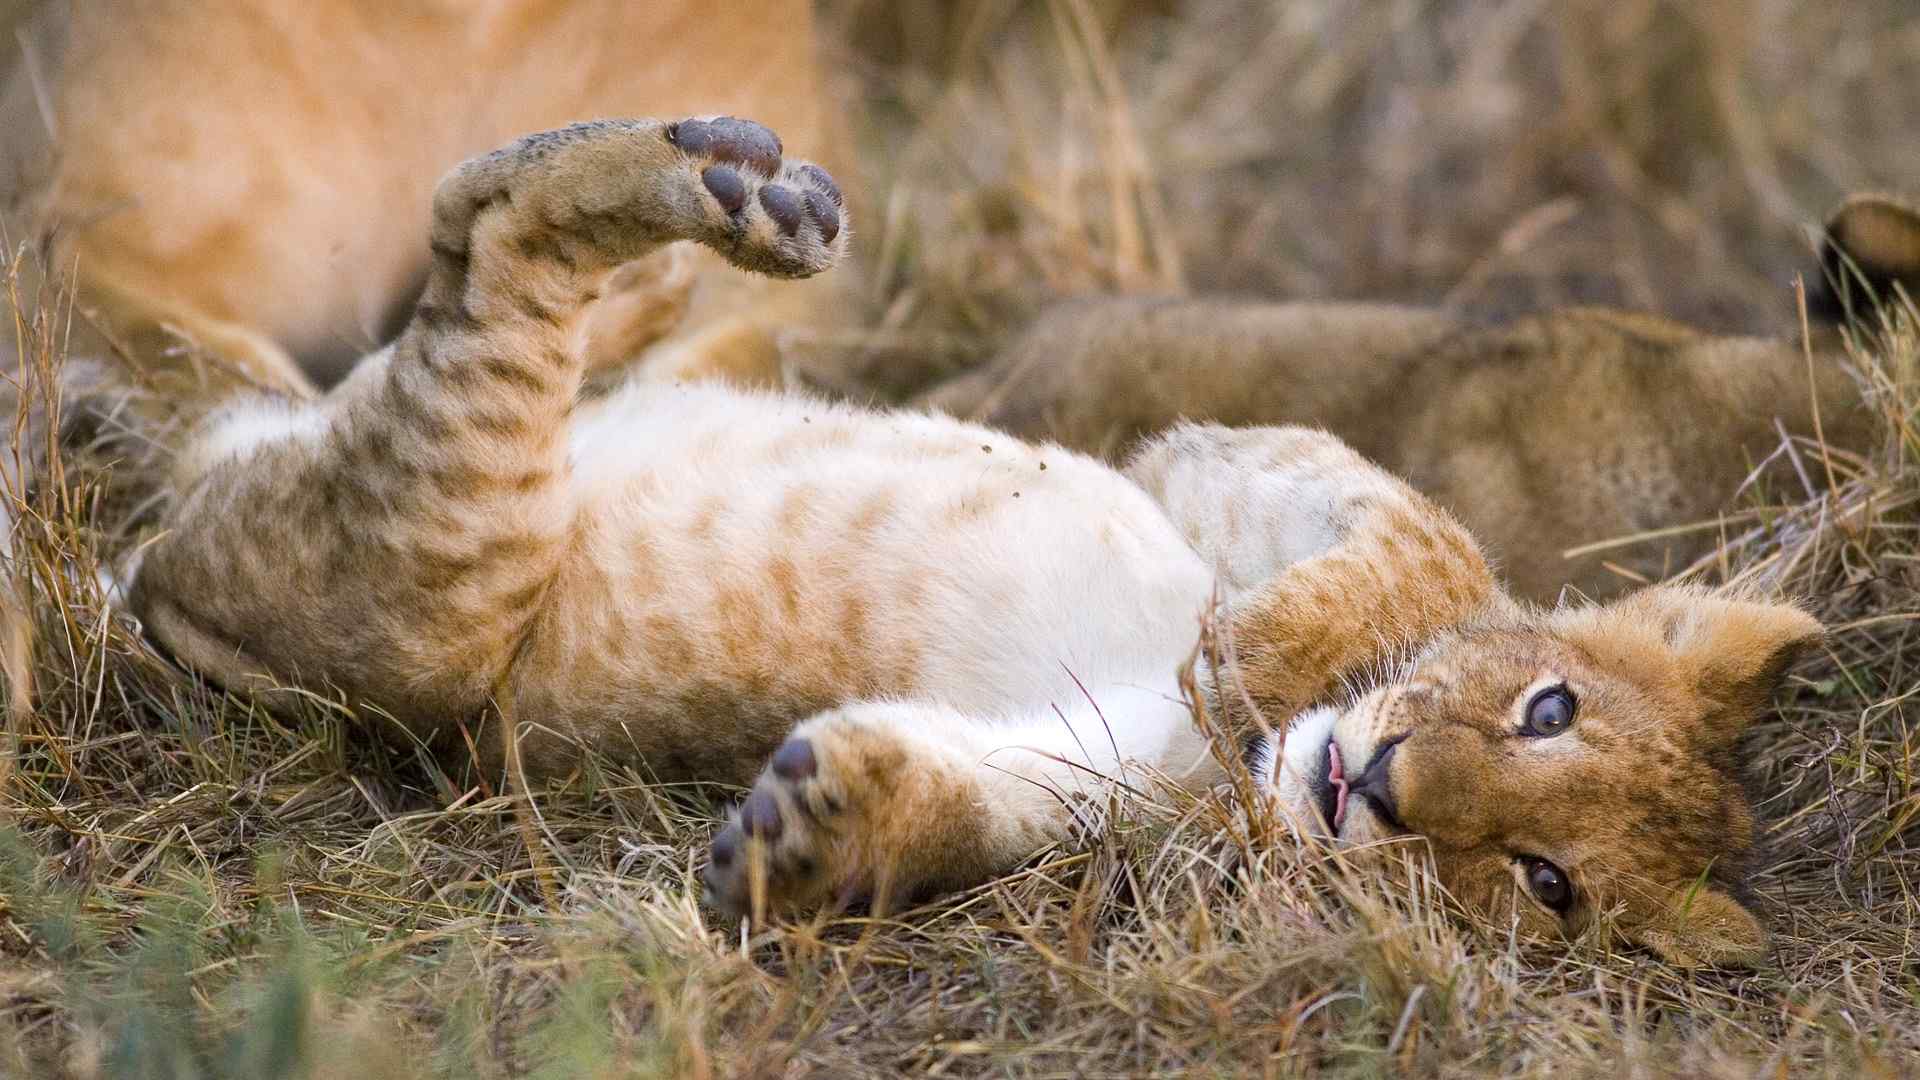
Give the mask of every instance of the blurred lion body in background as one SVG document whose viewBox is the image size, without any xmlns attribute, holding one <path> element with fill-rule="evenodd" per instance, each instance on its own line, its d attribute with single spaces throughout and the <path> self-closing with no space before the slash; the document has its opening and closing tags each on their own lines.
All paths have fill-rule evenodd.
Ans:
<svg viewBox="0 0 1920 1080">
<path fill-rule="evenodd" d="M 817 69 L 811 7 L 805 0 L 709 5 L 593 0 L 433 0 L 395 4 L 365 0 L 157 0 L 49 3 L 16 5 L 18 54 L 0 100 L 0 176 L 16 219 L 50 242 L 48 265 L 79 278 L 82 299 L 115 345 L 148 360 L 182 339 L 258 381 L 300 394 L 339 377 L 356 358 L 385 341 L 408 314 L 428 260 L 424 223 L 433 186 L 453 164 L 525 132 L 598 116 L 740 113 L 774 125 L 832 161 L 838 141 Z M 679 362 L 756 370 L 769 361 L 771 324 L 798 318 L 817 295 L 708 270 L 722 264 L 704 253 L 678 252 L 619 281 L 593 330 L 597 351 L 628 353 L 676 329 L 692 351 Z"/>
<path fill-rule="evenodd" d="M 1118 459 L 1142 438 L 1187 418 L 1240 425 L 1294 424 L 1324 427 L 1455 512 L 1490 547 L 1512 589 L 1548 603 L 1568 584 L 1594 597 L 1672 576 L 1709 551 L 1722 537 L 1715 523 L 1742 487 L 1808 498 L 1833 478 L 1820 467 L 1829 453 L 1867 450 L 1878 424 L 1848 357 L 1841 325 L 1847 314 L 1920 291 L 1920 214 L 1894 200 L 1864 195 L 1847 201 L 1829 219 L 1804 340 L 1713 334 L 1658 316 L 1598 307 L 1564 307 L 1494 324 L 1440 309 L 1365 303 L 1155 299 L 1096 300 L 1057 307 L 978 369 L 935 388 L 926 400 L 946 411 L 1018 434 Z M 1618 548 L 1593 543 L 1638 534 L 1646 539 Z"/>
</svg>

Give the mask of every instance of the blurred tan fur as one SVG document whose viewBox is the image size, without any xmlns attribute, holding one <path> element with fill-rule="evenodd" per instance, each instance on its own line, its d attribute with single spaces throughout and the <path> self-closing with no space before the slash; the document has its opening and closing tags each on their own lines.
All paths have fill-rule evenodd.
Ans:
<svg viewBox="0 0 1920 1080">
<path fill-rule="evenodd" d="M 386 4 L 355 0 L 152 0 L 72 4 L 54 0 L 0 9 L 0 27 L 13 28 L 8 76 L 0 93 L 0 185 L 12 216 L 48 245 L 50 265 L 82 282 L 82 303 L 109 342 L 138 359 L 164 355 L 183 342 L 237 367 L 254 382 L 305 397 L 396 332 L 427 270 L 425 219 L 435 182 L 458 161 L 518 134 L 590 117 L 730 113 L 763 119 L 833 160 L 836 143 L 815 61 L 811 6 L 801 0 L 745 5 L 630 4 L 619 0 L 504 0 Z M 723 273 L 710 253 L 661 252 L 661 266 L 630 275 L 637 296 L 610 296 L 591 332 L 598 351 L 674 348 L 662 365 L 678 374 L 714 367 L 764 382 L 777 359 L 772 328 L 802 318 L 821 293 Z"/>
</svg>

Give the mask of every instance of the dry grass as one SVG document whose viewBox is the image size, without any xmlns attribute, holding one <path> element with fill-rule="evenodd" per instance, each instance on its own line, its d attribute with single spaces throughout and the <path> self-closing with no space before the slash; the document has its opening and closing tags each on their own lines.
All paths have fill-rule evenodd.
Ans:
<svg viewBox="0 0 1920 1080">
<path fill-rule="evenodd" d="M 1910 187 L 1920 176 L 1920 15 L 1899 0 L 1830 5 L 1783 0 L 1388 0 L 1381 3 L 1129 0 L 959 0 L 937 5 L 835 0 L 828 4 L 863 127 L 871 205 L 862 216 L 875 323 L 931 344 L 991 344 L 1054 296 L 1113 290 L 1235 292 L 1293 298 L 1369 298 L 1457 304 L 1477 313 L 1502 314 L 1567 303 L 1615 303 L 1737 332 L 1794 332 L 1792 278 L 1808 261 L 1805 229 L 1847 191 Z"/>
<path fill-rule="evenodd" d="M 472 786 L 424 756 L 386 748 L 326 701 L 290 694 L 262 703 L 219 695 L 180 677 L 107 612 L 91 570 L 121 503 L 87 470 L 13 498 L 16 549 L 4 594 L 9 753 L 0 762 L 0 1074 L 238 1076 L 1136 1074 L 1906 1074 L 1920 1053 L 1919 742 L 1906 703 L 1920 688 L 1909 640 L 1920 623 L 1920 335 L 1898 315 L 1865 330 L 1853 355 L 1888 437 L 1858 454 L 1802 442 L 1792 447 L 1815 487 L 1791 512 L 1734 528 L 1705 577 L 1758 577 L 1811 600 L 1837 630 L 1750 739 L 1770 845 L 1756 881 L 1778 934 L 1776 965 L 1756 973 L 1687 975 L 1598 939 L 1541 950 L 1454 918 L 1410 857 L 1398 880 L 1354 876 L 1320 851 L 1254 844 L 1236 801 L 1159 793 L 1118 801 L 1105 830 L 994 884 L 885 921 L 849 918 L 737 936 L 706 922 L 693 878 L 720 793 L 655 787 L 607 760 L 533 796 Z M 939 12 L 841 0 L 830 6 L 872 117 L 870 168 L 870 324 L 882 335 L 966 351 L 989 343 L 1045 296 L 1099 289 L 1233 288 L 1299 295 L 1398 295 L 1492 307 L 1608 297 L 1739 326 L 1792 324 L 1782 270 L 1798 252 L 1797 224 L 1845 187 L 1919 177 L 1920 24 L 1903 3 L 1698 5 L 1635 0 L 1368 5 L 1208 5 L 1197 11 L 1086 2 L 949 4 Z M 34 403 L 60 359 L 64 310 L 34 295 L 15 300 L 25 403 Z"/>
</svg>

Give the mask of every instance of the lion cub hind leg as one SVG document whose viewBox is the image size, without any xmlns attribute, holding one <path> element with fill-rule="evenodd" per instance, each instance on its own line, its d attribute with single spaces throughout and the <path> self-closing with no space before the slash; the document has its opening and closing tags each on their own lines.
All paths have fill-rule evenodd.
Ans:
<svg viewBox="0 0 1920 1080">
<path fill-rule="evenodd" d="M 777 277 L 804 278 L 829 268 L 847 247 L 838 189 L 826 171 L 809 164 L 784 162 L 779 137 L 761 125 L 725 116 L 711 121 L 600 120 L 535 134 L 455 168 L 435 194 L 432 244 L 438 272 L 446 261 L 459 265 L 490 232 L 482 227 L 488 211 L 522 246 L 518 253 L 526 258 L 579 259 L 578 269 L 606 270 L 649 254 L 664 244 L 685 238 L 705 243 L 741 268 Z M 524 260 L 498 259 L 502 270 Z"/>
<path fill-rule="evenodd" d="M 329 684 L 433 727 L 484 705 L 563 559 L 572 518 L 566 434 L 585 368 L 586 311 L 615 268 L 683 238 L 713 246 L 738 267 L 797 278 L 828 269 L 847 244 L 831 179 L 815 166 L 782 161 L 779 138 L 756 123 L 721 121 L 597 121 L 530 136 L 456 168 L 435 192 L 428 285 L 403 335 L 281 437 L 255 439 L 229 453 L 205 455 L 206 475 L 150 551 L 134 585 L 134 611 L 183 660 L 231 686 L 257 675 Z"/>
</svg>

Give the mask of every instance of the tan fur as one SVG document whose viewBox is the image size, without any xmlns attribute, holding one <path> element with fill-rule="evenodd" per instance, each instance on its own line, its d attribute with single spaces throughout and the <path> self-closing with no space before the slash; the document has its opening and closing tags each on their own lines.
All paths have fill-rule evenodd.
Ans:
<svg viewBox="0 0 1920 1080">
<path fill-rule="evenodd" d="M 670 778 L 746 781 L 767 761 L 741 811 L 717 837 L 707 883 L 723 911 L 759 911 L 970 885 L 1007 869 L 1084 821 L 1105 777 L 1146 764 L 1201 790 L 1226 776 L 1178 695 L 1178 671 L 1218 597 L 1231 655 L 1205 679 L 1222 721 L 1251 732 L 1245 704 L 1297 729 L 1351 687 L 1365 692 L 1333 729 L 1356 753 L 1407 733 L 1391 778 L 1406 822 L 1432 846 L 1443 881 L 1470 907 L 1497 916 L 1517 902 L 1497 873 L 1527 851 L 1562 859 L 1591 900 L 1563 921 L 1524 915 L 1527 930 L 1572 932 L 1610 911 L 1628 931 L 1680 962 L 1751 962 L 1759 926 L 1721 882 L 1751 835 L 1725 748 L 1817 625 L 1795 610 L 1662 589 L 1604 608 L 1532 613 L 1501 592 L 1475 542 L 1447 513 L 1327 434 L 1295 428 L 1180 427 L 1148 443 L 1122 474 L 1088 457 L 934 415 L 874 412 L 797 397 L 639 381 L 582 403 L 591 304 L 619 268 L 695 239 L 747 270 L 797 277 L 822 271 L 845 252 L 848 236 L 823 172 L 779 157 L 772 133 L 744 123 L 604 121 L 534 135 L 460 166 L 434 196 L 429 282 L 407 329 L 319 403 L 243 394 L 207 419 L 175 467 L 179 497 L 136 573 L 130 603 L 153 637 L 186 664 L 234 688 L 294 683 L 380 707 L 419 737 L 458 754 L 477 731 L 484 767 L 561 772 L 588 746 Z M 1580 734 L 1546 749 L 1508 742 L 1512 694 L 1554 663 L 1591 705 Z M 1298 777 L 1273 775 L 1282 811 L 1308 826 Z"/>
<path fill-rule="evenodd" d="M 1889 302 L 1920 284 L 1920 214 L 1890 199 L 1856 196 L 1831 216 L 1823 259 L 1832 288 L 1815 280 L 1812 371 L 1799 341 L 1711 335 L 1658 317 L 1599 309 L 1567 309 L 1481 327 L 1446 312 L 1370 304 L 1109 300 L 1068 305 L 1046 316 L 990 365 L 933 391 L 927 400 L 948 412 L 1110 457 L 1183 417 L 1239 424 L 1299 423 L 1325 427 L 1452 509 L 1489 545 L 1510 584 L 1523 595 L 1549 601 L 1568 583 L 1593 596 L 1616 594 L 1629 582 L 1603 563 L 1655 580 L 1685 566 L 1719 538 L 1712 528 L 1568 560 L 1562 552 L 1597 541 L 1714 520 L 1752 470 L 1779 448 L 1781 431 L 1812 437 L 1817 400 L 1823 433 L 1837 447 L 1863 451 L 1874 430 L 1833 325 L 1843 290 L 1863 312 L 1872 293 Z M 1773 488 L 1793 500 L 1806 496 L 1789 458 L 1777 456 L 1767 474 Z"/>
<path fill-rule="evenodd" d="M 304 395 L 391 334 L 427 270 L 420 230 L 435 183 L 454 165 L 521 132 L 599 116 L 739 113 L 764 117 L 832 159 L 836 137 L 815 63 L 811 7 L 796 0 L 725 6 L 589 0 L 438 0 L 398 4 L 351 0 L 155 0 L 81 3 L 40 2 L 0 103 L 11 143 L 0 155 L 0 182 L 33 231 L 53 238 L 52 266 L 81 278 L 84 303 L 102 318 L 111 338 L 145 358 L 161 357 L 180 337 L 241 368 L 264 385 Z M 732 332 L 675 352 L 675 372 L 719 370 L 762 383 L 779 377 L 774 328 L 807 318 L 820 293 L 718 272 L 721 261 L 701 251 L 694 282 L 674 282 L 661 294 L 644 275 L 631 281 L 640 297 L 611 297 L 591 319 L 597 350 L 623 362 L 684 318 L 688 337 L 724 316 Z"/>
</svg>

